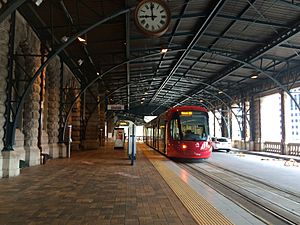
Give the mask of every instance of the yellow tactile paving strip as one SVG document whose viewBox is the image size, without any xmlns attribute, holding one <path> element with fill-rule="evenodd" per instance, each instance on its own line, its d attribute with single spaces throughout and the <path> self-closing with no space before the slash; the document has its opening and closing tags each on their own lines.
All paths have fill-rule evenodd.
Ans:
<svg viewBox="0 0 300 225">
<path fill-rule="evenodd" d="M 213 225 L 232 225 L 232 223 L 206 200 L 202 197 L 193 189 L 187 184 L 183 181 L 173 172 L 165 165 L 163 161 L 159 160 L 153 155 L 148 151 L 144 151 L 144 153 L 161 175 L 166 182 L 178 197 L 197 222 L 198 224 Z"/>
</svg>

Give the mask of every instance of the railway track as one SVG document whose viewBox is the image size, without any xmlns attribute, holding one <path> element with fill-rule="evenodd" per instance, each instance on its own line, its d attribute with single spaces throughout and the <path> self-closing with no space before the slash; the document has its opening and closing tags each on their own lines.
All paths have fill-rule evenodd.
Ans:
<svg viewBox="0 0 300 225">
<path fill-rule="evenodd" d="M 200 164 L 186 164 L 180 163 L 179 166 L 188 171 L 192 175 L 238 205 L 266 224 L 274 224 L 278 225 L 291 224 L 300 224 L 300 198 L 299 194 L 272 185 L 257 179 L 247 176 L 238 173 L 208 162 Z"/>
</svg>

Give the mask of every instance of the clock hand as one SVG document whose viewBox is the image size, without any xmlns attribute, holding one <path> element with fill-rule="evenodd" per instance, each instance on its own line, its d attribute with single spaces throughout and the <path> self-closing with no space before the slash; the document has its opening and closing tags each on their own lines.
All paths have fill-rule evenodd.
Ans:
<svg viewBox="0 0 300 225">
<path fill-rule="evenodd" d="M 138 17 L 142 18 L 152 18 L 152 16 L 150 15 L 142 15 Z"/>
<path fill-rule="evenodd" d="M 150 6 L 151 12 L 151 17 L 153 21 L 155 17 L 153 13 L 154 5 L 152 2 Z"/>
</svg>

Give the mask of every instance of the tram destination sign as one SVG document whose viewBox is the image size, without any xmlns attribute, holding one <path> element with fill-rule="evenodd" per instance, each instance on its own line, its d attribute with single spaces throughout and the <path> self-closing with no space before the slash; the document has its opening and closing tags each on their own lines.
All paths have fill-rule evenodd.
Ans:
<svg viewBox="0 0 300 225">
<path fill-rule="evenodd" d="M 118 104 L 111 104 L 107 105 L 107 110 L 124 110 L 124 105 Z"/>
</svg>

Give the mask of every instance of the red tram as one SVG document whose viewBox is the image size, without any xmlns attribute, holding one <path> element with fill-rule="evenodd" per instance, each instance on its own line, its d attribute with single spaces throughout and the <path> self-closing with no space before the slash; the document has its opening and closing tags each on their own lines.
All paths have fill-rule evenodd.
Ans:
<svg viewBox="0 0 300 225">
<path fill-rule="evenodd" d="M 169 157 L 175 158 L 198 159 L 206 159 L 211 156 L 212 148 L 210 139 L 208 136 L 209 132 L 208 117 L 208 113 L 205 108 L 198 106 L 179 106 L 170 109 L 145 125 L 144 131 L 144 135 L 146 139 L 146 144 Z"/>
</svg>

